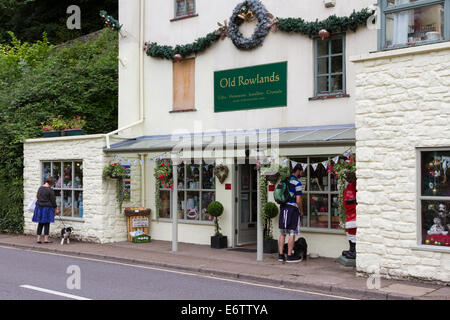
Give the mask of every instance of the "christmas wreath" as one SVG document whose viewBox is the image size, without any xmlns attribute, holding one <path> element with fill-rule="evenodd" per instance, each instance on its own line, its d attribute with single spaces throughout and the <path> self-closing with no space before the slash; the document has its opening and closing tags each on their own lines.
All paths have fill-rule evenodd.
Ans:
<svg viewBox="0 0 450 320">
<path fill-rule="evenodd" d="M 235 46 L 240 49 L 245 50 L 249 50 L 257 47 L 261 44 L 268 33 L 269 33 L 271 20 L 269 16 L 269 13 L 262 3 L 258 0 L 247 0 L 237 5 L 234 10 L 230 19 L 228 29 L 228 34 Z M 258 21 L 256 28 L 253 34 L 250 38 L 244 38 L 242 34 L 239 30 L 240 25 L 247 19 L 242 17 L 250 17 L 254 15 Z"/>
</svg>

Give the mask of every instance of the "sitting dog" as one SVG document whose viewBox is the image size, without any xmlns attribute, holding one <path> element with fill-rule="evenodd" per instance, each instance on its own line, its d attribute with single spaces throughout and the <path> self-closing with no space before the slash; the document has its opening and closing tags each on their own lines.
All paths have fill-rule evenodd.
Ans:
<svg viewBox="0 0 450 320">
<path fill-rule="evenodd" d="M 301 237 L 295 241 L 294 244 L 293 250 L 293 254 L 299 257 L 300 257 L 301 260 L 307 260 L 307 244 L 306 240 L 302 237 Z M 283 249 L 284 254 L 288 254 L 288 244 L 284 244 L 284 251 Z"/>
<path fill-rule="evenodd" d="M 73 230 L 73 228 L 71 227 L 66 227 L 61 229 L 61 245 L 63 245 L 65 239 L 68 245 L 70 242 L 70 236 Z"/>
</svg>

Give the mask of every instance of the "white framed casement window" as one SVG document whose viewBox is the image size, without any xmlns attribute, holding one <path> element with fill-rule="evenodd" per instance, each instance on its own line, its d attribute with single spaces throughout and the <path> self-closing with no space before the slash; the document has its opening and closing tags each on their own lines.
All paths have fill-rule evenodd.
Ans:
<svg viewBox="0 0 450 320">
<path fill-rule="evenodd" d="M 175 0 L 175 18 L 179 18 L 189 16 L 195 15 L 196 11 L 196 5 L 195 0 Z"/>
<path fill-rule="evenodd" d="M 178 173 L 178 201 L 177 208 L 172 208 L 172 203 L 171 199 L 173 190 L 161 186 L 160 193 L 160 206 L 159 217 L 162 221 L 164 219 L 171 220 L 173 214 L 177 214 L 178 219 L 182 222 L 196 223 L 200 222 L 205 223 L 213 223 L 213 218 L 207 214 L 206 210 L 208 205 L 215 200 L 215 185 L 214 164 L 208 164 L 203 161 L 202 165 L 186 163 L 182 163 L 177 167 Z"/>
<path fill-rule="evenodd" d="M 448 148 L 417 149 L 418 186 L 418 200 L 417 204 L 418 216 L 418 246 L 426 246 L 429 248 L 442 249 L 450 251 L 450 153 L 450 147 Z"/>
<path fill-rule="evenodd" d="M 379 50 L 393 49 L 439 42 L 443 41 L 450 40 L 450 26 L 449 22 L 450 16 L 450 0 L 379 0 L 381 27 L 379 33 Z"/>
<path fill-rule="evenodd" d="M 42 173 L 42 184 L 48 176 L 52 176 L 55 180 L 55 184 L 53 188 L 55 192 L 56 201 L 61 213 L 61 217 L 68 218 L 83 218 L 83 164 L 82 160 L 63 160 L 59 161 L 41 161 Z"/>
<path fill-rule="evenodd" d="M 314 41 L 314 63 L 315 85 L 315 89 L 314 93 L 315 97 L 345 94 L 346 89 L 345 66 L 345 34 L 336 34 L 327 39 L 315 38 Z"/>
</svg>

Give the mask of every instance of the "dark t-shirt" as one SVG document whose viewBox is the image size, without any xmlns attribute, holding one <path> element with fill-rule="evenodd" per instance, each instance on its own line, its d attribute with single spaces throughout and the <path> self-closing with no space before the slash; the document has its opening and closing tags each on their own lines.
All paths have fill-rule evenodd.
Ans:
<svg viewBox="0 0 450 320">
<path fill-rule="evenodd" d="M 36 204 L 42 207 L 52 207 L 56 208 L 57 207 L 55 194 L 53 189 L 49 187 L 47 187 L 41 186 L 38 190 L 38 196 Z"/>
</svg>

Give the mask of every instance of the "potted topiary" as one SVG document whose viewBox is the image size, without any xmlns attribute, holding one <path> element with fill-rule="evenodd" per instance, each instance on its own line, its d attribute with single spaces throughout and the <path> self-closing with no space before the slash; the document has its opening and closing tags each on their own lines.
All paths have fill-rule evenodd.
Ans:
<svg viewBox="0 0 450 320">
<path fill-rule="evenodd" d="M 211 237 L 211 248 L 221 249 L 222 248 L 226 248 L 227 246 L 227 236 L 223 236 L 220 232 L 220 229 L 218 221 L 218 217 L 220 217 L 223 213 L 224 209 L 223 205 L 219 202 L 217 201 L 213 201 L 208 205 L 207 209 L 207 213 L 212 216 L 214 217 L 215 227 L 215 235 Z"/>
<path fill-rule="evenodd" d="M 278 241 L 275 239 L 273 239 L 272 226 L 272 219 L 278 215 L 279 211 L 278 207 L 275 203 L 271 202 L 267 202 L 262 208 L 261 217 L 264 224 L 264 232 L 263 253 L 274 253 L 278 252 Z"/>
</svg>

